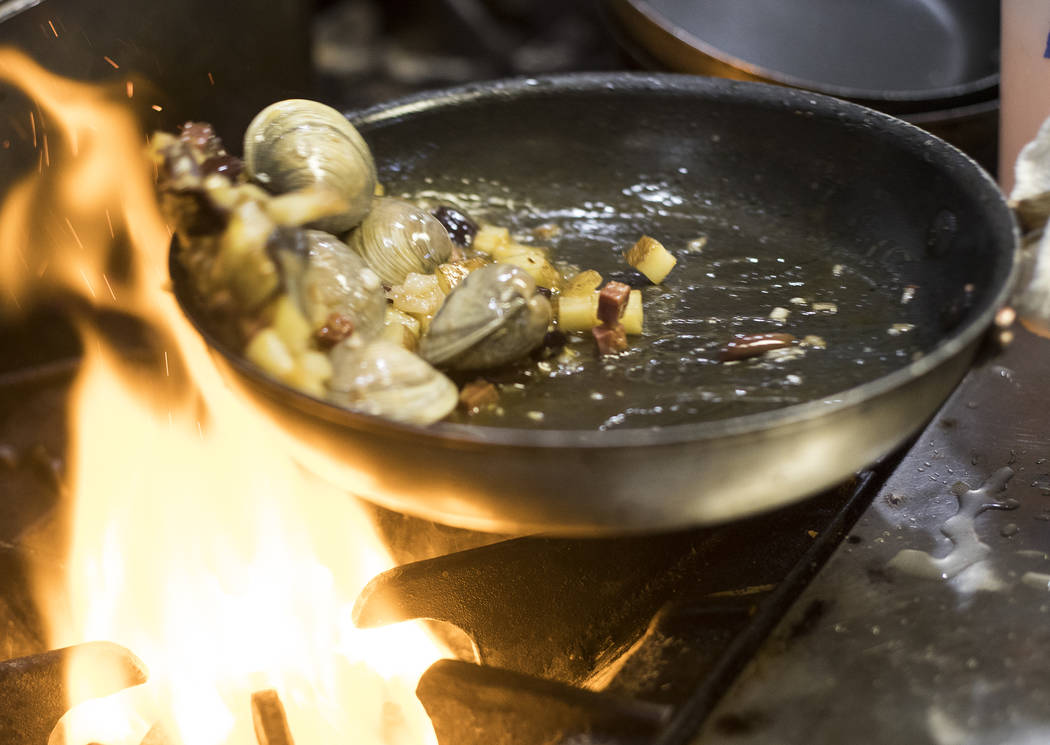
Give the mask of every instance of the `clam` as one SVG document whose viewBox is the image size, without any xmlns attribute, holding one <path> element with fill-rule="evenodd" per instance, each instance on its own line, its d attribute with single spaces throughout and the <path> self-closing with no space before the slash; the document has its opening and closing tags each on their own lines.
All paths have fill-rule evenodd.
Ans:
<svg viewBox="0 0 1050 745">
<path fill-rule="evenodd" d="M 376 184 L 376 170 L 370 150 L 358 131 L 337 110 L 314 101 L 299 99 L 290 99 L 275 103 L 262 110 L 251 122 L 244 136 L 244 160 L 248 175 L 274 193 L 281 194 L 309 187 L 334 191 L 346 202 L 344 212 L 316 221 L 315 226 L 332 233 L 343 233 L 356 226 L 369 211 Z"/>
<path fill-rule="evenodd" d="M 451 239 L 442 224 L 429 213 L 408 202 L 393 198 L 375 198 L 371 211 L 349 238 L 350 246 L 358 251 L 372 269 L 389 285 L 401 284 L 409 273 L 429 274 L 448 260 L 453 250 Z"/>
<path fill-rule="evenodd" d="M 552 316 L 551 306 L 544 296 L 536 292 L 535 282 L 527 272 L 513 265 L 496 263 L 486 266 L 473 272 L 448 295 L 420 342 L 419 355 L 432 364 L 459 370 L 491 368 L 514 361 L 537 347 L 543 340 Z"/>
<path fill-rule="evenodd" d="M 363 344 L 351 339 L 334 348 L 331 355 L 333 373 L 328 383 L 329 399 L 352 410 L 403 422 L 418 424 L 430 424 L 447 416 L 458 404 L 458 390 L 454 383 L 415 354 L 392 342 L 382 339 Z"/>
<path fill-rule="evenodd" d="M 274 241 L 274 251 L 280 263 L 287 291 L 316 331 L 334 315 L 349 321 L 354 334 L 371 338 L 381 331 L 385 320 L 386 302 L 381 283 L 378 277 L 355 252 L 333 235 L 317 230 L 283 230 Z"/>
</svg>

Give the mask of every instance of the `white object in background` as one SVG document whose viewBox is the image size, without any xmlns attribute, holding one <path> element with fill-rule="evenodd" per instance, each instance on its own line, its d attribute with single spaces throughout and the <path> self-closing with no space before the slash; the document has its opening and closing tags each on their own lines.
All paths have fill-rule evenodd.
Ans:
<svg viewBox="0 0 1050 745">
<path fill-rule="evenodd" d="M 999 181 L 1003 191 L 1009 194 L 1014 184 L 1014 165 L 1018 154 L 1023 146 L 1034 138 L 1041 124 L 1050 114 L 1050 0 L 1001 0 L 1001 67 L 1000 100 Z"/>
</svg>

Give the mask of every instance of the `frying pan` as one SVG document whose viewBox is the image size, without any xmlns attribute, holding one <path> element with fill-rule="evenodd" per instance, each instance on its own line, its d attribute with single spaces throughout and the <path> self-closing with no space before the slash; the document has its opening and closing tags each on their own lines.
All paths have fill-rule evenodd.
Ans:
<svg viewBox="0 0 1050 745">
<path fill-rule="evenodd" d="M 674 71 L 777 83 L 833 95 L 896 114 L 952 109 L 994 98 L 999 76 L 999 4 L 982 0 L 885 0 L 876 4 L 862 0 L 810 0 L 788 3 L 766 0 L 608 0 L 609 6 L 630 46 Z"/>
<path fill-rule="evenodd" d="M 585 388 L 550 377 L 536 384 L 540 423 L 510 427 L 491 421 L 410 426 L 347 411 L 283 386 L 246 362 L 201 309 L 172 247 L 171 270 L 176 299 L 210 344 L 234 387 L 258 403 L 285 432 L 303 465 L 360 496 L 397 510 L 464 527 L 501 532 L 543 531 L 574 534 L 664 530 L 725 520 L 782 505 L 836 484 L 896 447 L 928 419 L 965 373 L 986 327 L 1006 299 L 1015 275 L 1017 236 L 1012 216 L 993 181 L 965 155 L 916 127 L 851 103 L 776 86 L 679 75 L 576 74 L 480 84 L 395 101 L 351 116 L 374 151 L 386 192 L 448 198 L 518 231 L 551 221 L 563 228 L 554 248 L 574 262 L 643 286 L 618 257 L 642 232 L 663 238 L 680 261 L 662 287 L 646 287 L 647 329 L 623 360 L 584 365 Z M 824 339 L 800 356 L 718 364 L 716 348 L 734 334 L 776 330 Z M 769 318 L 775 307 L 790 307 L 787 322 Z"/>
</svg>

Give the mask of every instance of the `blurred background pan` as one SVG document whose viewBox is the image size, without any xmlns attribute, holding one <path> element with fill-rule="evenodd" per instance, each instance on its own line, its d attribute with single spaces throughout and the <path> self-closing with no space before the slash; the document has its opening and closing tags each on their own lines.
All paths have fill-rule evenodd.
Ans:
<svg viewBox="0 0 1050 745">
<path fill-rule="evenodd" d="M 782 84 L 847 99 L 910 120 L 972 154 L 987 170 L 995 169 L 998 105 L 1000 14 L 999 3 L 976 0 L 794 0 L 607 0 L 605 7 L 622 46 L 641 65 L 655 69 Z"/>
</svg>

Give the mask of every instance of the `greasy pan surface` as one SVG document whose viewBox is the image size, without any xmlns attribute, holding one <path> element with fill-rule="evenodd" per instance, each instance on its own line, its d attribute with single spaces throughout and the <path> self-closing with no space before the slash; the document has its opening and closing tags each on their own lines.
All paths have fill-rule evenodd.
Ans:
<svg viewBox="0 0 1050 745">
<path fill-rule="evenodd" d="M 219 340 L 197 308 L 174 259 L 175 291 L 188 314 L 221 355 L 234 383 L 261 402 L 298 443 L 307 464 L 363 496 L 430 518 L 483 529 L 581 532 L 662 529 L 730 518 L 797 499 L 834 483 L 889 450 L 923 423 L 964 373 L 981 332 L 1005 298 L 1014 269 L 1015 232 L 1009 212 L 991 180 L 964 156 L 920 130 L 871 111 L 827 98 L 769 86 L 680 76 L 576 75 L 481 85 L 382 106 L 353 118 L 372 147 L 387 192 L 455 201 L 486 218 L 520 230 L 555 222 L 563 231 L 551 241 L 558 257 L 645 285 L 624 269 L 618 253 L 643 233 L 657 236 L 680 257 L 664 288 L 646 288 L 646 334 L 635 350 L 609 365 L 587 363 L 578 375 L 530 382 L 519 408 L 543 412 L 542 421 L 507 428 L 494 420 L 414 428 L 351 413 L 297 393 L 264 377 Z M 729 366 L 715 363 L 716 348 L 734 333 L 774 330 L 822 336 L 828 347 L 782 361 L 752 360 Z M 777 306 L 793 311 L 782 327 L 768 318 Z M 707 238 L 701 252 L 685 250 L 689 239 Z M 837 312 L 814 310 L 813 302 L 833 303 Z"/>
</svg>

